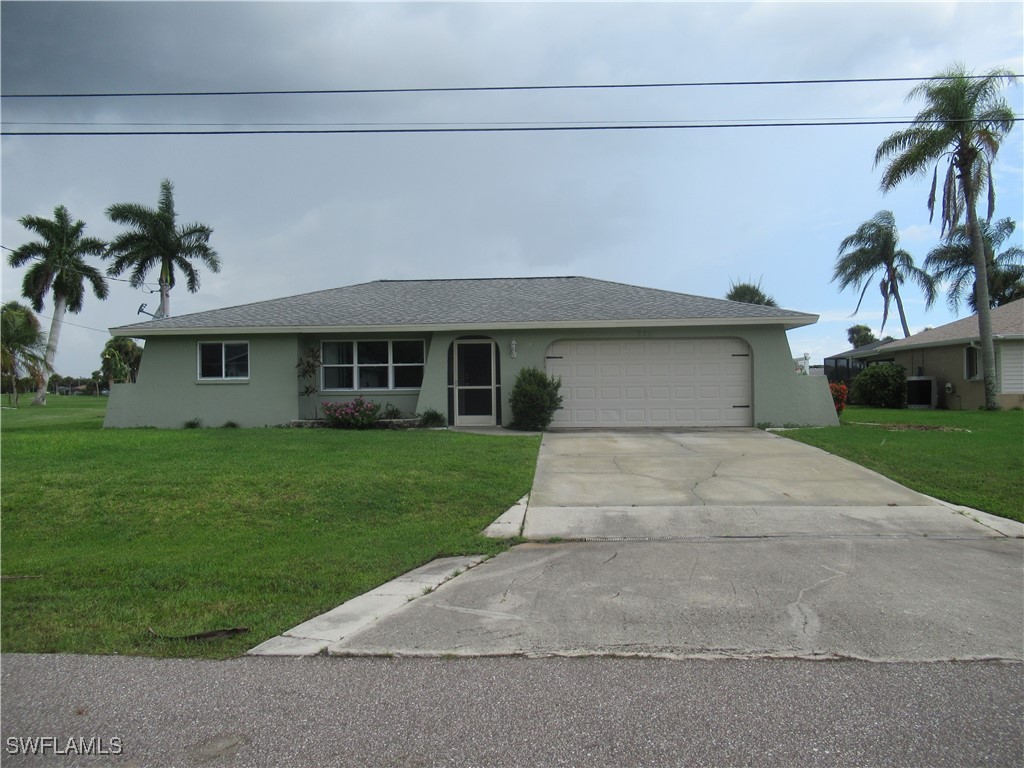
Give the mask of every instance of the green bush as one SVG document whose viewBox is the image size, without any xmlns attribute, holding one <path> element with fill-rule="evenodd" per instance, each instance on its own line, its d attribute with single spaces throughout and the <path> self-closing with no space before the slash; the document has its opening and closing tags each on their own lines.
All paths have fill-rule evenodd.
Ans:
<svg viewBox="0 0 1024 768">
<path fill-rule="evenodd" d="M 423 413 L 419 415 L 419 426 L 425 428 L 435 428 L 447 426 L 447 419 L 444 414 L 437 410 L 432 408 L 428 408 Z"/>
<path fill-rule="evenodd" d="M 561 385 L 560 379 L 549 376 L 535 367 L 526 367 L 521 370 L 517 376 L 509 399 L 512 416 L 511 428 L 523 430 L 545 430 L 550 424 L 554 414 L 561 406 L 562 398 L 559 392 Z"/>
<path fill-rule="evenodd" d="M 885 408 L 907 408 L 907 398 L 906 373 L 904 367 L 891 363 L 879 363 L 869 366 L 854 378 L 850 391 L 850 399 L 857 404 Z"/>
</svg>

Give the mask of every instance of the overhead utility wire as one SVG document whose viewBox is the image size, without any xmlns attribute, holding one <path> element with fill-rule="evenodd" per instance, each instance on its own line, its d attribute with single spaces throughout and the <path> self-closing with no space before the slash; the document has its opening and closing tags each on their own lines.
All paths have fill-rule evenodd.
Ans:
<svg viewBox="0 0 1024 768">
<path fill-rule="evenodd" d="M 387 123 L 382 121 L 336 122 L 323 121 L 311 122 L 290 121 L 286 122 L 222 122 L 114 121 L 104 122 L 94 121 L 0 120 L 0 124 L 7 126 L 68 126 L 155 127 L 159 126 L 240 128 L 246 126 L 274 127 L 376 127 L 388 125 L 453 127 L 474 125 L 479 126 L 551 125 L 598 125 L 597 121 L 539 121 L 535 120 L 509 121 L 476 121 L 472 122 L 438 121 L 414 121 L 398 123 Z M 658 120 L 622 120 L 613 122 L 619 124 L 653 125 L 675 123 L 700 123 L 705 121 L 697 119 L 662 119 Z M 731 119 L 723 118 L 713 121 L 734 123 L 757 122 L 782 122 L 789 118 L 741 118 Z M 823 121 L 851 120 L 864 119 L 854 117 L 818 118 Z M 910 119 L 909 116 L 880 116 L 876 119 Z"/>
<path fill-rule="evenodd" d="M 949 121 L 920 121 L 908 119 L 904 120 L 863 120 L 787 122 L 676 124 L 635 125 L 631 124 L 516 126 L 439 127 L 283 129 L 116 131 L 0 131 L 0 136 L 175 136 L 253 135 L 395 134 L 468 133 L 557 132 L 598 131 L 720 129 L 733 128 L 778 128 L 903 125 L 927 123 L 940 123 Z M 1013 123 L 1021 120 L 1021 116 L 1013 116 Z"/>
<path fill-rule="evenodd" d="M 778 80 L 639 83 L 575 84 L 551 85 L 483 86 L 356 89 L 300 89 L 276 90 L 114 92 L 0 94 L 0 98 L 37 99 L 50 98 L 114 98 L 159 97 L 235 96 L 258 95 L 333 95 L 356 94 L 443 93 L 521 91 L 624 89 L 708 87 L 799 85 L 820 84 L 845 84 L 899 82 L 918 82 L 950 79 L 942 76 L 922 77 L 852 78 Z M 989 75 L 966 75 L 966 79 L 981 79 Z M 1016 79 L 1021 75 L 1011 74 Z"/>
</svg>

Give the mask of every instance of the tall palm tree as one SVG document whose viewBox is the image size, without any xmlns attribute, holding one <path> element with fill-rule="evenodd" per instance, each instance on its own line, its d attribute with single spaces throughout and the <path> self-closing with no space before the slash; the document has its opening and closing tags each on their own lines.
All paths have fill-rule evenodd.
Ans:
<svg viewBox="0 0 1024 768">
<path fill-rule="evenodd" d="M 46 337 L 41 328 L 37 319 L 30 309 L 17 302 L 11 301 L 0 306 L 0 365 L 3 375 L 10 377 L 11 391 L 8 401 L 16 407 L 18 403 L 18 392 L 17 381 L 22 371 L 36 379 L 46 370 Z"/>
<path fill-rule="evenodd" d="M 45 355 L 46 368 L 37 379 L 39 383 L 33 404 L 46 405 L 46 389 L 53 366 L 65 314 L 68 310 L 75 314 L 81 311 L 85 295 L 85 282 L 89 283 L 95 296 L 104 300 L 108 294 L 107 282 L 99 270 L 85 262 L 84 257 L 92 255 L 101 256 L 106 251 L 106 243 L 100 239 L 82 236 L 86 224 L 80 220 L 73 222 L 66 208 L 62 205 L 55 208 L 53 220 L 35 216 L 25 216 L 18 220 L 24 227 L 38 234 L 41 239 L 22 245 L 10 254 L 8 261 L 13 268 L 32 262 L 24 277 L 22 293 L 37 313 L 43 311 L 45 298 L 52 290 L 54 306 Z"/>
<path fill-rule="evenodd" d="M 994 222 L 980 222 L 985 252 L 990 307 L 994 308 L 1024 296 L 1024 249 L 1018 246 L 1010 246 L 999 254 L 995 253 L 1015 230 L 1015 223 L 1008 217 Z M 962 225 L 955 228 L 950 238 L 929 252 L 924 263 L 925 268 L 937 282 L 947 283 L 947 301 L 952 311 L 958 314 L 960 302 L 964 299 L 973 311 L 977 311 L 975 284 L 976 279 L 974 267 L 972 246 L 967 228 Z"/>
<path fill-rule="evenodd" d="M 1014 124 L 1013 111 L 1000 95 L 1001 88 L 1013 80 L 1013 74 L 1003 69 L 993 69 L 986 75 L 975 77 L 960 64 L 933 79 L 922 83 L 910 91 L 908 98 L 924 97 L 926 105 L 915 118 L 910 128 L 894 133 L 881 143 L 876 151 L 875 165 L 888 160 L 881 183 L 882 190 L 888 192 L 905 180 L 924 173 L 935 165 L 928 202 L 929 210 L 934 216 L 939 166 L 946 162 L 941 198 L 942 232 L 950 239 L 964 216 L 976 277 L 979 328 L 986 409 L 999 409 L 995 375 L 995 363 L 983 237 L 977 213 L 978 197 L 988 188 L 988 221 L 994 213 L 995 197 L 991 168 L 1002 141 Z"/>
<path fill-rule="evenodd" d="M 730 301 L 776 307 L 778 306 L 774 298 L 767 295 L 762 289 L 760 283 L 754 284 L 751 282 L 731 282 L 730 289 L 725 298 Z"/>
<path fill-rule="evenodd" d="M 877 274 L 882 273 L 879 287 L 884 304 L 880 334 L 887 322 L 891 301 L 895 302 L 905 337 L 911 336 L 899 288 L 909 277 L 921 286 L 930 302 L 934 290 L 931 279 L 923 270 L 915 266 L 913 258 L 907 251 L 898 248 L 899 238 L 894 216 L 891 211 L 880 211 L 871 219 L 861 224 L 855 232 L 843 240 L 839 246 L 832 281 L 838 283 L 841 292 L 851 285 L 862 291 L 853 315 L 859 310 L 868 287 Z"/>
<path fill-rule="evenodd" d="M 133 203 L 114 204 L 108 208 L 107 215 L 112 221 L 130 227 L 110 244 L 107 255 L 114 260 L 108 268 L 109 276 L 117 276 L 130 269 L 129 283 L 134 287 L 142 287 L 147 274 L 155 268 L 159 268 L 160 306 L 156 317 L 170 316 L 169 292 L 175 285 L 175 268 L 186 276 L 188 292 L 195 293 L 199 290 L 199 276 L 191 261 L 201 261 L 213 273 L 219 272 L 220 262 L 217 253 L 208 244 L 213 230 L 207 225 L 196 223 L 177 226 L 172 183 L 166 179 L 161 182 L 159 201 L 156 209 Z"/>
</svg>

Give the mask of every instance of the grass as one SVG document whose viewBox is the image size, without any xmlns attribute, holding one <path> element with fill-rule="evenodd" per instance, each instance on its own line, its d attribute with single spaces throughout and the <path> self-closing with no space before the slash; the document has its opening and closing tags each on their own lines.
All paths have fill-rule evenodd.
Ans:
<svg viewBox="0 0 1024 768">
<path fill-rule="evenodd" d="M 979 411 L 897 410 L 850 407 L 843 413 L 840 427 L 785 431 L 784 436 L 815 446 L 863 465 L 915 490 L 946 501 L 1024 522 L 1024 411 L 1016 410 L 992 412 Z"/>
<path fill-rule="evenodd" d="M 105 398 L 49 398 L 47 406 L 2 411 L 2 646 L 4 652 L 67 652 L 222 658 L 231 656 L 434 558 L 462 554 L 493 554 L 509 546 L 508 542 L 483 538 L 480 531 L 530 490 L 539 444 L 537 437 L 496 437 L 438 431 L 352 431 L 279 429 L 101 430 Z M 246 634 L 202 642 L 162 640 L 150 635 L 177 636 L 241 626 L 250 628 Z"/>
</svg>

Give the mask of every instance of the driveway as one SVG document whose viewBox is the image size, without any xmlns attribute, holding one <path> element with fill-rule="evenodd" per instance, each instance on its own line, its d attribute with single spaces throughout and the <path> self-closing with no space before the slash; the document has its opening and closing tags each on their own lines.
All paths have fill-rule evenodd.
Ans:
<svg viewBox="0 0 1024 768">
<path fill-rule="evenodd" d="M 1021 582 L 1024 526 L 983 515 L 970 516 L 822 451 L 756 429 L 670 432 L 570 432 L 545 434 L 523 532 L 533 540 L 485 562 L 330 646 L 329 653 L 423 655 L 632 655 L 680 658 L 747 658 L 778 657 L 920 661 L 1024 658 L 1024 593 Z"/>
<path fill-rule="evenodd" d="M 858 465 L 815 448 L 758 429 L 718 430 L 665 432 L 573 432 L 545 434 L 523 532 L 527 538 L 542 540 L 554 538 L 598 540 L 623 538 L 670 539 L 707 536 L 832 535 L 847 534 L 871 535 L 912 534 L 933 536 L 978 535 L 978 524 L 951 508 Z"/>
</svg>

